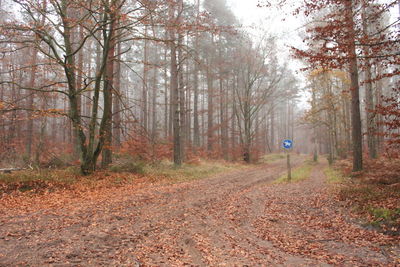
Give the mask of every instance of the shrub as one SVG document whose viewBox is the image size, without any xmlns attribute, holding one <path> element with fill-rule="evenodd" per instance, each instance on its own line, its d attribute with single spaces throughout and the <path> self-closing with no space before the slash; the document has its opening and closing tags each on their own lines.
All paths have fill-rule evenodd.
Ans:
<svg viewBox="0 0 400 267">
<path fill-rule="evenodd" d="M 145 172 L 145 165 L 144 161 L 135 159 L 130 156 L 126 155 L 124 156 L 120 156 L 120 157 L 116 162 L 111 165 L 110 170 L 110 171 L 118 173 L 122 172 L 126 172 L 140 174 L 144 174 Z"/>
</svg>

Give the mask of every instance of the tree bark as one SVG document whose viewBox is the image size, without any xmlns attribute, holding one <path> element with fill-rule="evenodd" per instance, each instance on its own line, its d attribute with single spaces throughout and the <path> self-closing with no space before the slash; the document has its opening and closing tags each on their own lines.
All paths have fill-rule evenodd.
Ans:
<svg viewBox="0 0 400 267">
<path fill-rule="evenodd" d="M 83 76 L 83 49 L 80 49 L 78 53 L 77 68 L 76 72 L 75 73 L 77 77 L 76 78 L 77 99 L 78 113 L 82 115 L 81 105 L 82 107 L 82 99 L 81 95 Z M 77 130 L 73 129 L 72 135 L 73 147 L 73 157 L 76 161 L 77 160 L 79 159 L 81 154 L 79 142 L 79 134 Z M 83 29 L 82 25 L 79 25 L 78 30 L 79 37 L 75 38 L 80 42 L 84 39 L 83 33 Z M 73 48 L 75 50 L 77 49 L 76 44 L 75 44 Z M 73 34 L 77 34 L 75 31 Z"/>
<path fill-rule="evenodd" d="M 185 88 L 183 70 L 183 55 L 182 51 L 183 39 L 183 35 L 179 31 L 178 36 L 178 63 L 178 95 L 179 123 L 179 129 L 180 157 L 182 162 L 186 161 L 185 160 L 185 152 L 186 136 L 185 132 L 186 118 L 185 95 Z M 179 2 L 180 6 L 179 8 L 181 12 L 183 3 Z"/>
<path fill-rule="evenodd" d="M 157 136 L 157 96 L 158 76 L 158 68 L 154 67 L 153 71 L 152 84 L 152 125 L 151 129 L 152 129 L 151 135 L 152 143 L 155 144 Z M 155 65 L 159 59 L 157 47 L 155 47 L 154 50 L 156 60 Z"/>
<path fill-rule="evenodd" d="M 366 82 L 365 84 L 366 114 L 367 142 L 368 144 L 369 157 L 375 159 L 373 158 L 377 158 L 376 137 L 376 127 L 375 120 L 373 112 L 374 106 L 373 91 L 371 77 L 372 79 L 371 65 L 369 57 L 370 53 L 369 48 L 365 45 L 364 52 L 366 57 L 365 60 L 365 76 Z M 367 37 L 369 36 L 369 32 L 367 18 L 368 16 L 366 8 L 367 2 L 364 0 L 362 4 L 362 23 L 364 35 Z"/>
<path fill-rule="evenodd" d="M 353 18 L 353 11 L 352 0 L 346 0 L 345 3 L 345 14 L 346 18 L 348 35 L 349 39 L 348 49 L 349 59 L 349 71 L 351 82 L 351 105 L 352 131 L 353 153 L 353 171 L 355 172 L 363 170 L 362 147 L 362 141 L 361 120 L 360 111 L 359 88 L 359 79 L 357 61 L 355 42 L 355 26 Z"/>
<path fill-rule="evenodd" d="M 114 85 L 113 110 L 113 132 L 112 134 L 114 142 L 114 147 L 118 150 L 121 146 L 121 105 L 120 100 L 122 95 L 121 94 L 121 42 L 120 42 L 116 40 L 117 44 L 117 57 L 115 63 Z"/>
<path fill-rule="evenodd" d="M 170 30 L 170 55 L 171 59 L 170 64 L 170 70 L 171 74 L 170 78 L 171 100 L 171 107 L 173 134 L 173 156 L 174 164 L 178 166 L 182 165 L 181 148 L 181 142 L 180 133 L 181 129 L 180 125 L 179 99 L 178 69 L 177 56 L 177 49 L 175 29 L 174 30 L 173 25 Z M 175 20 L 175 8 L 174 3 L 171 3 L 169 7 L 169 16 L 171 21 Z"/>
<path fill-rule="evenodd" d="M 103 91 L 104 103 L 104 112 L 103 117 L 105 117 L 104 124 L 104 142 L 102 152 L 102 168 L 107 168 L 112 162 L 112 119 L 113 89 L 114 76 L 115 46 L 114 30 L 115 26 L 115 20 L 111 21 L 110 39 L 109 44 L 109 48 L 107 52 L 107 62 L 106 69 L 104 75 L 104 87 Z"/>
<path fill-rule="evenodd" d="M 213 86 L 213 80 L 211 70 L 211 64 L 209 63 L 207 67 L 207 92 L 208 90 L 207 107 L 208 112 L 207 121 L 207 149 L 209 153 L 211 152 L 213 148 L 214 137 L 213 130 L 214 132 L 213 125 L 213 97 L 214 93 Z"/>
<path fill-rule="evenodd" d="M 194 52 L 195 54 L 194 59 L 193 88 L 194 97 L 193 104 L 193 140 L 194 148 L 196 149 L 201 146 L 200 145 L 200 136 L 198 107 L 199 91 L 198 75 L 199 71 L 199 60 L 198 55 L 199 43 L 199 39 L 197 31 L 196 34 L 194 44 Z M 201 1 L 197 0 L 196 6 L 197 10 L 196 18 L 196 22 L 199 23 L 198 18 L 199 20 L 200 6 L 200 2 Z"/>
<path fill-rule="evenodd" d="M 148 64 L 149 66 L 148 59 L 148 41 L 146 38 L 144 41 L 144 47 L 143 68 L 143 73 L 142 94 L 142 126 L 145 132 L 144 134 L 146 134 L 148 129 L 148 91 L 147 87 L 148 81 Z M 145 25 L 145 36 L 147 36 L 147 25 Z"/>
<path fill-rule="evenodd" d="M 30 117 L 30 111 L 28 111 L 28 116 L 27 121 L 28 119 L 26 134 L 26 157 L 29 162 L 32 154 L 33 139 L 34 133 L 33 134 L 34 126 L 34 119 Z M 31 67 L 29 86 L 31 88 L 35 88 L 36 78 L 37 72 L 36 74 L 37 56 L 37 50 L 36 48 L 32 48 Z M 35 96 L 34 91 L 29 91 L 28 94 L 28 104 L 27 108 L 31 110 L 33 109 L 33 105 L 35 100 Z"/>
</svg>

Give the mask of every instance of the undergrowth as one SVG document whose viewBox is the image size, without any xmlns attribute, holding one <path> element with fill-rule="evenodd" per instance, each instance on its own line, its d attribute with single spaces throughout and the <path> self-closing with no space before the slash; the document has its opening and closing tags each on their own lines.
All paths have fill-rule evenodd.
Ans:
<svg viewBox="0 0 400 267">
<path fill-rule="evenodd" d="M 227 162 L 223 161 L 197 161 L 194 163 L 185 163 L 179 167 L 175 166 L 172 162 L 168 161 L 163 161 L 159 163 L 154 165 L 147 165 L 144 170 L 145 175 L 156 177 L 161 177 L 166 178 L 174 182 L 187 181 L 204 178 L 215 174 L 230 171 L 234 169 L 241 168 L 245 166 L 244 164 Z"/>
<path fill-rule="evenodd" d="M 25 192 L 29 191 L 36 192 L 41 192 L 47 190 L 53 191 L 59 188 L 68 188 L 79 180 L 79 171 L 75 168 L 70 167 L 62 170 L 52 169 L 26 170 L 17 171 L 10 173 L 4 173 L 0 174 L 0 193 L 7 193 L 15 191 Z"/>
<path fill-rule="evenodd" d="M 259 163 L 270 163 L 274 161 L 286 158 L 286 155 L 282 153 L 274 153 L 270 154 L 267 154 L 261 157 L 259 161 Z"/>
<path fill-rule="evenodd" d="M 315 163 L 311 161 L 307 160 L 304 164 L 299 167 L 292 169 L 291 174 L 291 179 L 292 180 L 288 181 L 288 175 L 286 171 L 283 175 L 281 175 L 276 181 L 275 179 L 274 183 L 296 182 L 298 182 L 303 180 L 309 178 L 312 170 Z"/>
<path fill-rule="evenodd" d="M 15 171 L 11 173 L 0 173 L 0 194 L 5 193 L 19 192 L 36 193 L 51 192 L 62 189 L 90 189 L 102 187 L 107 187 L 122 186 L 131 182 L 140 177 L 150 182 L 165 180 L 169 182 L 178 182 L 204 178 L 219 173 L 225 172 L 244 167 L 244 164 L 221 161 L 205 161 L 199 160 L 186 163 L 177 168 L 172 162 L 166 160 L 151 164 L 142 161 L 124 158 L 115 160 L 115 163 L 107 170 L 101 170 L 87 176 L 80 176 L 79 167 L 73 166 L 63 169 L 44 169 Z"/>
<path fill-rule="evenodd" d="M 365 221 L 365 225 L 374 227 L 388 234 L 396 235 L 400 235 L 400 188 L 399 184 L 400 180 L 400 166 L 398 160 L 391 160 L 382 158 L 377 160 L 368 160 L 365 165 L 366 167 L 362 174 L 356 178 L 350 178 L 342 179 L 337 191 L 337 197 L 341 200 L 346 202 L 348 207 L 356 214 L 362 217 Z M 348 161 L 342 161 L 337 164 L 348 173 L 340 174 L 343 177 L 349 176 L 350 172 L 345 168 L 350 165 Z"/>
<path fill-rule="evenodd" d="M 327 178 L 328 183 L 340 183 L 344 182 L 345 178 L 342 173 L 338 170 L 334 168 L 330 167 L 328 167 L 323 170 L 323 171 Z"/>
</svg>

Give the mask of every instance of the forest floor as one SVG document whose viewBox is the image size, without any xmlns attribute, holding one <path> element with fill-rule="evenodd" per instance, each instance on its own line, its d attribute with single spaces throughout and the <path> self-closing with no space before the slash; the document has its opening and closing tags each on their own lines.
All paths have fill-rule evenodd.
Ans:
<svg viewBox="0 0 400 267">
<path fill-rule="evenodd" d="M 231 171 L 204 179 L 177 183 L 157 183 L 110 188 L 96 194 L 47 193 L 41 196 L 42 201 L 18 195 L 0 199 L 0 266 L 297 266 L 400 266 L 399 237 L 386 235 L 362 226 L 355 216 L 336 198 L 332 196 L 332 185 L 328 183 L 323 170 L 327 167 L 326 163 L 313 164 L 307 179 L 290 183 L 272 183 L 286 172 L 286 160 L 280 159 L 275 161 L 252 168 Z M 305 157 L 294 157 L 293 166 L 304 165 Z"/>
</svg>

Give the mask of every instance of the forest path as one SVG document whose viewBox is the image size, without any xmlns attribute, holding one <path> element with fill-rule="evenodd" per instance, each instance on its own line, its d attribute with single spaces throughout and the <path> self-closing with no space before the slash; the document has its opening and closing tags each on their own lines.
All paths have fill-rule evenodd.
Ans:
<svg viewBox="0 0 400 267">
<path fill-rule="evenodd" d="M 288 184 L 270 184 L 287 170 L 284 159 L 252 169 L 240 170 L 201 180 L 171 185 L 158 185 L 136 191 L 115 191 L 115 195 L 105 201 L 88 203 L 77 208 L 64 207 L 38 211 L 17 215 L 0 214 L 0 266 L 280 266 L 396 266 L 395 255 L 390 252 L 393 248 L 386 247 L 376 242 L 385 240 L 385 236 L 362 228 L 347 218 L 346 210 L 340 208 L 339 203 L 331 199 L 323 172 L 324 164 L 314 166 L 311 177 L 301 182 Z M 305 158 L 295 157 L 294 166 L 302 164 Z"/>
</svg>

